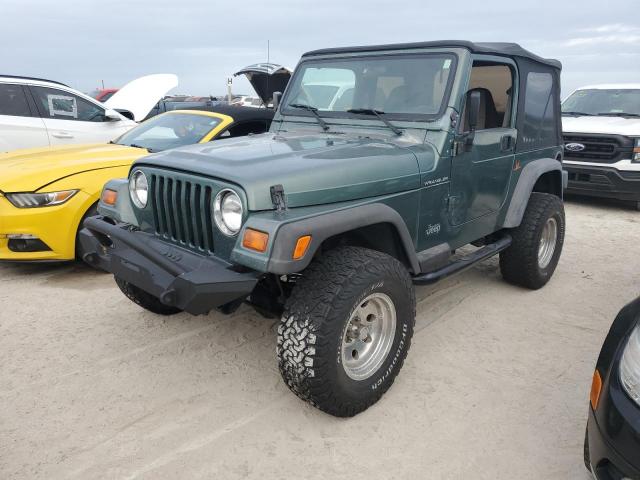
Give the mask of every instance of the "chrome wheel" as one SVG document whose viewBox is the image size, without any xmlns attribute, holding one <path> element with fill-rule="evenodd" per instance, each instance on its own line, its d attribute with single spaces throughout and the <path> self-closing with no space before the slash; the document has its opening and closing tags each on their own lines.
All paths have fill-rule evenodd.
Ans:
<svg viewBox="0 0 640 480">
<path fill-rule="evenodd" d="M 558 229 L 558 224 L 555 218 L 552 217 L 548 219 L 543 228 L 538 249 L 538 263 L 540 268 L 545 269 L 549 264 L 555 251 L 557 241 Z"/>
<path fill-rule="evenodd" d="M 346 327 L 341 346 L 342 364 L 346 374 L 353 380 L 364 380 L 371 376 L 381 367 L 391 348 L 395 336 L 396 324 L 396 310 L 393 302 L 387 294 L 377 292 L 367 296 L 353 312 L 350 317 Z"/>
</svg>

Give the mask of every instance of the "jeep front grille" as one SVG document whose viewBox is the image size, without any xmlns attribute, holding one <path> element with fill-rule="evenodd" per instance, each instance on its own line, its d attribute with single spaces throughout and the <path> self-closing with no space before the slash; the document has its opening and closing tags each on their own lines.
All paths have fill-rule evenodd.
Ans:
<svg viewBox="0 0 640 480">
<path fill-rule="evenodd" d="M 157 234 L 176 243 L 192 248 L 213 252 L 214 248 L 212 212 L 212 200 L 213 190 L 211 186 L 157 174 L 151 174 L 150 198 L 152 206 L 154 227 Z"/>
<path fill-rule="evenodd" d="M 575 143 L 583 145 L 585 148 L 580 151 L 571 151 L 565 148 L 563 157 L 567 160 L 600 163 L 614 163 L 622 159 L 631 158 L 633 146 L 633 141 L 628 137 L 617 135 L 598 135 L 594 134 L 584 135 L 571 135 L 563 135 L 564 145 Z"/>
</svg>

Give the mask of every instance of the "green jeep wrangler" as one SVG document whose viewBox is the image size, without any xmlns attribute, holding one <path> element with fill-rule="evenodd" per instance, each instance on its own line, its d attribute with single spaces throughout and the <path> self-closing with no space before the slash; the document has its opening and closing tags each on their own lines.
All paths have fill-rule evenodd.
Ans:
<svg viewBox="0 0 640 480">
<path fill-rule="evenodd" d="M 375 403 L 392 384 L 408 352 L 415 322 L 415 285 L 428 285 L 499 253 L 501 274 L 507 281 L 534 290 L 546 285 L 556 268 L 564 241 L 562 146 L 559 88 L 560 62 L 539 57 L 512 43 L 431 42 L 318 50 L 304 54 L 283 95 L 273 93 L 277 110 L 269 133 L 166 151 L 140 159 L 132 166 L 129 178 L 107 183 L 99 208 L 100 216 L 87 219 L 80 237 L 88 263 L 113 273 L 122 292 L 139 306 L 159 314 L 205 314 L 215 308 L 227 314 L 246 302 L 266 316 L 278 316 L 277 353 L 281 376 L 294 393 L 323 411 L 338 416 L 353 416 Z"/>
</svg>

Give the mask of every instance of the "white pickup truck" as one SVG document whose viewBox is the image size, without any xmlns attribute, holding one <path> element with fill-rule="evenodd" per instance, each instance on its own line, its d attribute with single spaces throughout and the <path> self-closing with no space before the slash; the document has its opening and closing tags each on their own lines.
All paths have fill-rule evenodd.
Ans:
<svg viewBox="0 0 640 480">
<path fill-rule="evenodd" d="M 562 118 L 564 145 L 564 154 L 563 165 L 569 176 L 567 193 L 613 198 L 632 202 L 640 211 L 640 83 L 635 84 L 608 84 L 582 87 L 570 94 L 562 104 Z"/>
</svg>

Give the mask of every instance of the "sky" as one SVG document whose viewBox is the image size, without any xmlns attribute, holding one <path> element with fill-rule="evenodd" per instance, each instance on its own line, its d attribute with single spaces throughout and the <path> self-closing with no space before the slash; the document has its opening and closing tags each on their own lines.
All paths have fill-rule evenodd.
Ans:
<svg viewBox="0 0 640 480">
<path fill-rule="evenodd" d="M 453 2 L 424 0 L 385 1 L 373 0 L 274 0 L 270 1 L 160 0 L 0 0 L 0 42 L 1 74 L 36 76 L 60 81 L 87 93 L 100 86 L 117 87 L 139 76 L 155 73 L 176 73 L 181 83 L 173 92 L 195 95 L 225 94 L 227 78 L 242 67 L 267 60 L 267 41 L 270 45 L 269 57 L 272 62 L 295 68 L 301 53 L 319 48 L 450 39 L 515 42 L 541 56 L 559 59 L 563 64 L 562 80 L 563 98 L 579 86 L 596 83 L 640 82 L 640 24 L 637 20 L 638 0 L 526 1 L 482 0 Z M 253 94 L 246 79 L 234 78 L 233 91 L 238 94 Z"/>
</svg>

